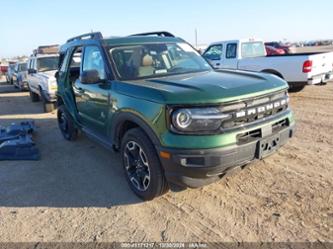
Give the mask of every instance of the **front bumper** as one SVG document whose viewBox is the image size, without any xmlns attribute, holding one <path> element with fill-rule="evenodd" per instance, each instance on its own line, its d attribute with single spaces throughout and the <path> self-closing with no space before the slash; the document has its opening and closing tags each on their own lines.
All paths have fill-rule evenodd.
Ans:
<svg viewBox="0 0 333 249">
<path fill-rule="evenodd" d="M 171 156 L 170 159 L 160 158 L 166 177 L 168 181 L 177 185 L 194 188 L 209 184 L 218 180 L 228 172 L 238 166 L 243 166 L 256 159 L 261 159 L 273 153 L 287 142 L 287 140 L 293 136 L 294 129 L 294 125 L 285 128 L 267 137 L 260 138 L 244 144 L 212 149 L 193 149 L 189 150 L 181 149 L 165 149 L 161 148 L 160 151 L 170 152 Z"/>
<path fill-rule="evenodd" d="M 57 99 L 56 94 L 55 92 L 49 92 L 44 90 L 42 91 L 43 97 L 47 102 L 52 103 L 56 102 Z"/>
</svg>

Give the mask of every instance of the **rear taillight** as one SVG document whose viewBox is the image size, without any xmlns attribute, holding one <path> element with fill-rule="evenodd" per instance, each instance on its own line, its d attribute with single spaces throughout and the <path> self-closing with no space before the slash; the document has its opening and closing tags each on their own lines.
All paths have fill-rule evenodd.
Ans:
<svg viewBox="0 0 333 249">
<path fill-rule="evenodd" d="M 310 60 L 306 60 L 303 64 L 303 73 L 308 73 L 312 71 L 312 61 Z"/>
</svg>

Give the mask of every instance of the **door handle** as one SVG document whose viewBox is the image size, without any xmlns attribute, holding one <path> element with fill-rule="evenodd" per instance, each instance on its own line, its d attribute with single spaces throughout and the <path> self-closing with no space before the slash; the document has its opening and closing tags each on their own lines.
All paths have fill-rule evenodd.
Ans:
<svg viewBox="0 0 333 249">
<path fill-rule="evenodd" d="M 83 94 L 85 91 L 83 88 L 75 86 L 75 92 L 77 92 L 79 94 Z"/>
<path fill-rule="evenodd" d="M 216 66 L 220 66 L 220 63 L 216 63 Z"/>
<path fill-rule="evenodd" d="M 77 91 L 82 94 L 86 91 L 82 88 L 80 87 L 76 89 L 78 90 Z"/>
</svg>

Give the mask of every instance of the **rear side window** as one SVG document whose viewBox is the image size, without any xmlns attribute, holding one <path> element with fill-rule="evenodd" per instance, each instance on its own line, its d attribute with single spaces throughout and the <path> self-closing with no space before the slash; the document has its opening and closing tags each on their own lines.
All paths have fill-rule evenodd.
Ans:
<svg viewBox="0 0 333 249">
<path fill-rule="evenodd" d="M 25 63 L 23 64 L 19 64 L 18 69 L 19 72 L 26 71 L 27 71 L 27 64 Z"/>
<path fill-rule="evenodd" d="M 227 59 L 236 58 L 237 52 L 237 44 L 235 43 L 229 43 L 228 45 L 227 43 L 226 53 L 226 57 Z"/>
<path fill-rule="evenodd" d="M 219 60 L 221 59 L 223 47 L 222 44 L 217 44 L 219 45 L 213 45 L 209 47 L 203 55 L 203 57 L 209 60 Z"/>
<path fill-rule="evenodd" d="M 241 47 L 242 53 L 242 57 L 245 58 L 250 57 L 254 57 L 265 56 L 266 55 L 264 43 L 262 42 L 245 42 L 244 44 L 243 42 Z"/>
</svg>

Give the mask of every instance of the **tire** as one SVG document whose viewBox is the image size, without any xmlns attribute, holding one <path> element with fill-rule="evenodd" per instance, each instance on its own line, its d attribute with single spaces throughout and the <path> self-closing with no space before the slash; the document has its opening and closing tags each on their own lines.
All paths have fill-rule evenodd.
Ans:
<svg viewBox="0 0 333 249">
<path fill-rule="evenodd" d="M 16 81 L 17 82 L 13 84 L 14 86 L 14 88 L 18 89 L 18 82 Z"/>
<path fill-rule="evenodd" d="M 57 115 L 58 125 L 61 132 L 64 138 L 69 141 L 73 141 L 77 139 L 78 133 L 78 129 L 77 129 L 73 119 L 66 109 L 64 105 L 62 105 L 58 107 Z"/>
<path fill-rule="evenodd" d="M 29 94 L 32 102 L 37 102 L 41 99 L 39 99 L 39 95 L 33 92 L 29 89 Z"/>
<path fill-rule="evenodd" d="M 18 82 L 18 86 L 19 90 L 23 92 L 24 91 L 25 91 L 23 87 L 22 88 L 22 84 L 19 80 Z"/>
<path fill-rule="evenodd" d="M 291 85 L 289 89 L 289 92 L 297 92 L 302 91 L 305 87 L 305 85 L 301 85 L 293 86 Z"/>
<path fill-rule="evenodd" d="M 129 185 L 133 192 L 140 198 L 146 201 L 151 200 L 166 193 L 169 188 L 159 159 L 152 143 L 145 133 L 139 128 L 133 128 L 126 132 L 121 142 L 121 150 L 122 163 L 125 175 Z"/>
</svg>

